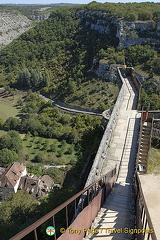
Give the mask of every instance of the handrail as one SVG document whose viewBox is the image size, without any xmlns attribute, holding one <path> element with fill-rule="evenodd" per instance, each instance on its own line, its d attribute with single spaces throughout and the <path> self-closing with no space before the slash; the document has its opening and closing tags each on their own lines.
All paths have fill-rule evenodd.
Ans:
<svg viewBox="0 0 160 240">
<path fill-rule="evenodd" d="M 143 122 L 142 118 L 143 112 L 143 108 L 142 111 L 140 123 L 140 129 L 138 143 L 138 150 L 136 160 L 136 167 L 135 171 L 139 170 L 138 169 L 139 156 L 140 152 L 140 146 L 142 135 L 142 128 Z"/>
<path fill-rule="evenodd" d="M 146 202 L 144 196 L 142 188 L 139 177 L 137 172 L 136 171 L 135 178 L 135 183 L 136 201 L 136 214 L 137 218 L 136 220 L 138 229 L 142 229 L 147 230 L 147 229 L 152 230 L 152 233 L 148 231 L 148 233 L 147 231 L 142 234 L 143 233 L 139 234 L 138 233 L 137 240 L 141 239 L 140 240 L 146 239 L 149 240 L 151 239 L 153 240 L 157 240 L 157 238 L 154 229 L 151 219 Z M 147 234 L 147 238 L 145 238 L 145 235 Z M 148 224 L 148 228 L 147 226 Z"/>
<path fill-rule="evenodd" d="M 54 217 L 55 215 L 62 210 L 66 208 L 67 210 L 68 205 L 74 202 L 75 204 L 77 199 L 86 192 L 87 192 L 86 198 L 88 201 L 88 205 L 90 200 L 91 202 L 92 200 L 96 195 L 98 191 L 102 184 L 106 186 L 110 179 L 111 180 L 116 174 L 116 167 L 110 171 L 106 174 L 100 177 L 98 180 L 91 184 L 87 187 L 76 194 L 68 200 L 50 212 L 45 215 L 35 222 L 20 232 L 14 236 L 9 239 L 12 240 L 19 240 L 26 236 L 32 232 L 34 232 L 35 240 L 38 240 L 37 233 L 37 228 L 50 219 L 53 218 L 53 225 L 55 228 Z M 68 223 L 68 215 L 66 215 L 66 220 Z M 89 193 L 92 193 L 88 190 L 90 190 L 95 193 L 91 194 Z M 76 204 L 75 206 L 75 214 L 76 212 Z M 68 211 L 66 211 L 66 214 L 68 214 Z M 55 240 L 57 239 L 55 234 Z M 68 224 L 69 223 L 65 224 L 68 225 Z"/>
<path fill-rule="evenodd" d="M 148 110 L 148 113 L 160 113 L 160 110 Z M 140 110 L 138 112 L 140 113 L 144 111 L 142 110 L 141 112 Z"/>
</svg>

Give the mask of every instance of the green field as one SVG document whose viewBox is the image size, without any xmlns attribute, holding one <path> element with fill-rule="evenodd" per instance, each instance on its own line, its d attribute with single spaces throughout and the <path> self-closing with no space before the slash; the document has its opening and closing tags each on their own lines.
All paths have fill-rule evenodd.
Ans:
<svg viewBox="0 0 160 240">
<path fill-rule="evenodd" d="M 13 105 L 13 104 L 0 101 L 0 118 L 4 120 L 4 121 L 8 118 L 12 116 L 13 117 L 17 116 L 20 112 L 20 109 L 18 109 L 14 106 Z"/>
<path fill-rule="evenodd" d="M 41 154 L 42 160 L 41 162 L 45 164 L 52 163 L 59 165 L 68 164 L 72 163 L 76 160 L 75 152 L 71 145 L 66 143 L 64 144 L 56 139 L 46 139 L 48 138 L 29 136 L 25 135 L 23 139 L 23 150 L 21 150 L 20 154 L 20 158 L 22 159 L 26 159 L 27 162 L 36 162 L 35 157 L 37 154 Z"/>
</svg>

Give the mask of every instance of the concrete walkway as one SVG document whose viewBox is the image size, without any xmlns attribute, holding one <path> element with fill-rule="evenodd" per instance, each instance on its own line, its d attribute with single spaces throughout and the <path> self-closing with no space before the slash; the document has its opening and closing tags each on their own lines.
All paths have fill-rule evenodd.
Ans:
<svg viewBox="0 0 160 240">
<path fill-rule="evenodd" d="M 133 179 L 135 167 L 136 154 L 137 150 L 137 146 L 139 127 L 140 117 L 136 110 L 137 97 L 137 93 L 135 88 L 129 78 L 124 78 L 125 84 L 126 85 L 125 92 L 125 96 L 122 102 L 120 111 L 114 133 L 113 134 L 110 145 L 106 153 L 106 159 L 105 159 L 102 171 L 102 175 L 109 171 L 111 169 L 117 164 L 118 168 L 118 178 L 114 188 L 106 201 L 100 211 L 97 217 L 93 223 L 91 229 L 100 229 L 98 234 L 91 235 L 87 235 L 84 239 L 92 239 L 96 240 L 107 239 L 107 240 L 132 239 L 133 235 L 128 234 L 129 228 L 135 228 L 134 225 L 135 218 L 134 211 L 133 183 Z"/>
</svg>

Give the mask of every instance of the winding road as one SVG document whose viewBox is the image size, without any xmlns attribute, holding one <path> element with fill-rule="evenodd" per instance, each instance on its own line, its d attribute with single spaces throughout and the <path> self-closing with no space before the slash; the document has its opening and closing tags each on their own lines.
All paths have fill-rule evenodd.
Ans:
<svg viewBox="0 0 160 240">
<path fill-rule="evenodd" d="M 102 116 L 106 118 L 107 119 L 109 119 L 110 111 L 110 109 L 105 110 L 105 115 L 96 111 L 95 109 L 95 111 L 91 111 L 84 109 L 83 109 L 79 107 L 74 107 L 69 105 L 63 104 L 65 103 L 58 102 L 49 98 L 48 98 L 43 95 L 39 94 L 39 96 L 43 98 L 44 100 L 48 102 L 48 101 L 52 101 L 52 104 L 63 110 L 76 113 L 89 114 L 89 115 Z M 14 90 L 22 92 L 27 92 L 27 90 L 20 90 L 14 89 Z M 3 87 L 1 87 L 0 90 L 5 90 L 5 88 Z"/>
<path fill-rule="evenodd" d="M 40 94 L 39 96 L 40 96 L 46 101 L 52 101 L 53 105 L 54 105 L 63 110 L 77 113 L 82 113 L 91 115 L 102 116 L 102 113 L 98 113 L 97 111 L 91 111 L 79 109 L 78 107 L 76 108 L 77 107 L 67 106 L 63 106 L 66 104 L 58 102 L 57 102 L 44 96 Z"/>
</svg>

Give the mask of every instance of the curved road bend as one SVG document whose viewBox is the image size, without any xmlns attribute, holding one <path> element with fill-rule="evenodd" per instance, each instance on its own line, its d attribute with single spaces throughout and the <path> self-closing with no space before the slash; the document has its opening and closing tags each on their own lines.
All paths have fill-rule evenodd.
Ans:
<svg viewBox="0 0 160 240">
<path fill-rule="evenodd" d="M 102 114 L 100 113 L 96 113 L 98 112 L 94 111 L 80 110 L 75 107 L 64 107 L 61 103 L 57 103 L 57 102 L 42 95 L 38 95 L 41 96 L 45 101 L 49 101 L 51 100 L 54 105 L 63 110 L 77 113 L 82 113 L 91 115 L 102 116 Z M 110 110 L 109 108 L 108 112 Z"/>
<path fill-rule="evenodd" d="M 81 110 L 75 107 L 65 107 L 64 108 L 63 103 L 58 103 L 55 101 L 46 97 L 43 95 L 39 94 L 39 96 L 41 96 L 44 100 L 48 102 L 48 101 L 52 101 L 52 104 L 63 110 L 77 113 L 89 114 L 90 115 L 102 116 L 102 113 L 98 113 L 95 111 Z M 26 90 L 25 90 L 18 90 L 16 91 L 27 92 Z M 5 88 L 3 87 L 1 87 L 0 90 L 5 90 Z M 109 109 L 107 110 L 105 110 L 109 112 L 111 110 Z"/>
</svg>

